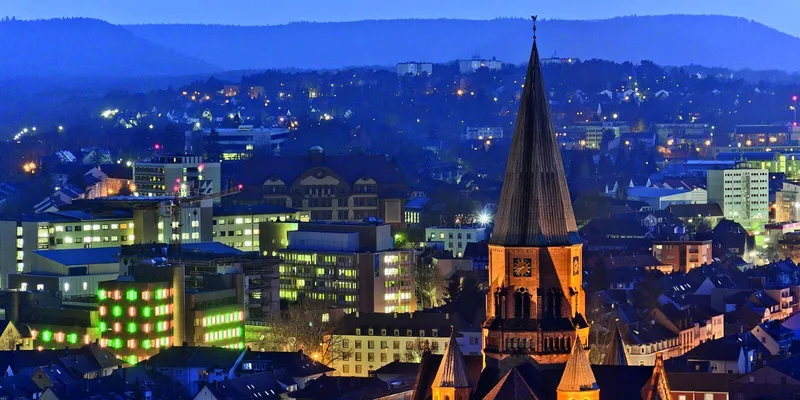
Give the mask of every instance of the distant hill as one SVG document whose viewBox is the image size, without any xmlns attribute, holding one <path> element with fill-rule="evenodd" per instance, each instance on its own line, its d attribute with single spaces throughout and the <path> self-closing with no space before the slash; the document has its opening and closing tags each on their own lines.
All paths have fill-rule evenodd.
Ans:
<svg viewBox="0 0 800 400">
<path fill-rule="evenodd" d="M 220 70 L 206 62 L 180 53 L 136 36 L 124 28 L 98 20 L 79 18 L 29 21 L 0 21 L 0 78 L 33 77 L 65 77 L 84 76 L 96 78 L 147 76 L 164 76 L 214 72 Z"/>
<path fill-rule="evenodd" d="M 485 58 L 495 57 L 506 62 L 521 63 L 527 61 L 530 47 L 531 21 L 526 19 L 500 19 L 488 21 L 456 20 L 389 20 L 331 23 L 294 23 L 278 26 L 247 27 L 211 25 L 139 25 L 125 26 L 129 31 L 142 38 L 227 69 L 284 68 L 333 68 L 358 65 L 392 65 L 399 61 L 413 60 L 439 62 L 468 58 L 476 52 Z M 800 48 L 800 39 L 755 22 L 733 17 L 672 15 L 668 16 L 637 16 L 587 21 L 545 20 L 539 24 L 540 48 L 544 55 L 556 53 L 561 56 L 585 59 L 598 58 L 621 62 L 648 59 L 662 65 L 698 65 L 736 69 L 764 69 L 794 71 L 800 70 L 800 53 L 792 50 Z"/>
</svg>

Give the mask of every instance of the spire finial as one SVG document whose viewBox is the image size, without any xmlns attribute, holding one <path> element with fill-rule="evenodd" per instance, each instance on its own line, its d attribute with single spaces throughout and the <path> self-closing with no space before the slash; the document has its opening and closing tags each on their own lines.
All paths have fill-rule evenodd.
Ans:
<svg viewBox="0 0 800 400">
<path fill-rule="evenodd" d="M 537 26 L 536 24 L 538 16 L 539 15 L 534 15 L 531 17 L 533 21 L 533 38 L 535 41 L 537 37 L 536 34 Z"/>
</svg>

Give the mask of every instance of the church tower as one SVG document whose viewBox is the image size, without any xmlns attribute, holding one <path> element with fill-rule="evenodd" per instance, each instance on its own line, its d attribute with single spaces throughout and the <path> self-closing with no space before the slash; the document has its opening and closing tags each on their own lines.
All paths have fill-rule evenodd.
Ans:
<svg viewBox="0 0 800 400">
<path fill-rule="evenodd" d="M 493 234 L 489 246 L 489 291 L 487 295 L 487 316 L 483 327 L 485 364 L 498 367 L 508 365 L 504 360 L 518 356 L 529 356 L 541 363 L 566 363 L 577 335 L 583 343 L 587 343 L 589 327 L 585 319 L 585 297 L 582 285 L 582 245 L 578 234 L 541 69 L 534 24 L 534 41 L 515 127 Z"/>
<path fill-rule="evenodd" d="M 432 400 L 469 400 L 472 393 L 473 386 L 466 371 L 466 365 L 459 347 L 456 340 L 456 334 L 455 329 L 453 329 L 443 357 L 431 386 Z"/>
</svg>

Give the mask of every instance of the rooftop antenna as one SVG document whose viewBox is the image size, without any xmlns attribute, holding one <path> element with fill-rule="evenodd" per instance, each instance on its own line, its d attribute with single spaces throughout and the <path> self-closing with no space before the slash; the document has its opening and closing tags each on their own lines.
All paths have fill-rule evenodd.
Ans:
<svg viewBox="0 0 800 400">
<path fill-rule="evenodd" d="M 534 41 L 535 41 L 537 37 L 536 34 L 537 27 L 536 23 L 537 21 L 538 15 L 534 15 L 530 18 L 532 18 L 533 24 L 533 37 Z"/>
</svg>

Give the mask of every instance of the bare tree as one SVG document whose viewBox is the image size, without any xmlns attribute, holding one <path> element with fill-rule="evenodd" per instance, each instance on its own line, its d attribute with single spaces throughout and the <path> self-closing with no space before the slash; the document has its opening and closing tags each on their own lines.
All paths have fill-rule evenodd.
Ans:
<svg viewBox="0 0 800 400">
<path fill-rule="evenodd" d="M 338 321 L 331 317 L 331 311 L 325 301 L 304 300 L 290 306 L 287 310 L 270 322 L 270 332 L 261 337 L 262 349 L 269 351 L 302 351 L 310 356 L 315 360 L 329 365 L 334 361 L 347 357 L 351 351 L 346 340 L 339 333 Z"/>
<path fill-rule="evenodd" d="M 436 306 L 437 288 L 440 286 L 437 281 L 435 266 L 430 262 L 430 258 L 426 257 L 417 257 L 417 266 L 415 270 L 416 296 L 418 305 L 420 309 L 432 308 Z"/>
</svg>

